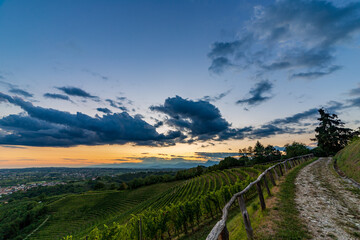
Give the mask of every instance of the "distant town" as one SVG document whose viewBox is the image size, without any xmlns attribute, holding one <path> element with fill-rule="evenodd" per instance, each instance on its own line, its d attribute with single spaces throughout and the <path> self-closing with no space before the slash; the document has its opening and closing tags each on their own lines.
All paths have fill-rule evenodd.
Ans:
<svg viewBox="0 0 360 240">
<path fill-rule="evenodd" d="M 47 182 L 43 181 L 43 182 L 34 183 L 24 184 L 20 184 L 13 186 L 1 187 L 0 185 L 0 198 L 4 196 L 2 195 L 8 195 L 18 191 L 26 191 L 30 189 L 35 187 L 46 186 L 53 186 L 61 184 L 67 184 L 64 182 Z"/>
</svg>

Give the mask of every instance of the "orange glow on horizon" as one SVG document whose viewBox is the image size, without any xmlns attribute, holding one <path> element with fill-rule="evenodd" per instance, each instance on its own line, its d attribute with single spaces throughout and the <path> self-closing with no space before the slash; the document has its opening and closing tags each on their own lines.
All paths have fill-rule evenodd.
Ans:
<svg viewBox="0 0 360 240">
<path fill-rule="evenodd" d="M 196 156 L 196 152 L 238 152 L 238 149 L 254 145 L 257 140 L 233 140 L 224 142 L 214 142 L 214 146 L 206 143 L 190 144 L 177 144 L 176 146 L 164 147 L 134 146 L 129 144 L 121 145 L 82 146 L 71 147 L 67 148 L 43 147 L 16 147 L 0 146 L 0 168 L 13 168 L 36 167 L 77 167 L 102 164 L 109 164 L 127 162 L 141 162 L 143 157 L 158 157 L 167 160 L 171 160 L 172 158 L 181 157 L 189 160 L 206 161 L 206 159 Z M 282 135 L 272 138 L 261 139 L 260 142 L 264 145 L 270 144 L 276 146 L 282 146 L 287 143 L 295 141 L 301 142 L 306 144 L 310 144 L 311 135 Z"/>
</svg>

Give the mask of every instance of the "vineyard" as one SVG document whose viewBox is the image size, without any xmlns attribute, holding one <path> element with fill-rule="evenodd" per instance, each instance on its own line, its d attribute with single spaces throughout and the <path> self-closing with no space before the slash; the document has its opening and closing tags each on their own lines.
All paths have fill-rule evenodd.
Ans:
<svg viewBox="0 0 360 240">
<path fill-rule="evenodd" d="M 157 184 L 133 190 L 115 191 L 104 193 L 91 193 L 68 196 L 55 202 L 50 206 L 53 212 L 49 220 L 31 239 L 58 239 L 65 236 L 69 239 L 80 239 L 86 236 L 90 239 L 137 239 L 141 236 L 144 239 L 176 238 L 185 235 L 194 230 L 193 226 L 198 225 L 219 216 L 222 207 L 231 197 L 235 193 L 241 190 L 257 177 L 268 166 L 260 166 L 235 168 L 211 172 L 183 181 Z M 255 193 L 248 192 L 248 197 Z"/>
</svg>

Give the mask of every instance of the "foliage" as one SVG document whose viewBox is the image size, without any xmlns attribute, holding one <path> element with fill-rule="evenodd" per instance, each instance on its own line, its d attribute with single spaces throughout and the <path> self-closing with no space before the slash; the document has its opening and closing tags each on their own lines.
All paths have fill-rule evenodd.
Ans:
<svg viewBox="0 0 360 240">
<path fill-rule="evenodd" d="M 316 134 L 313 140 L 318 142 L 318 146 L 322 149 L 329 155 L 333 155 L 335 154 L 348 144 L 349 141 L 355 136 L 359 134 L 358 132 L 355 132 L 349 128 L 343 127 L 344 123 L 340 120 L 336 114 L 331 114 L 327 113 L 324 109 L 319 109 L 320 116 L 321 117 L 317 119 L 320 121 L 319 126 L 315 130 Z"/>
<path fill-rule="evenodd" d="M 36 228 L 38 223 L 45 217 L 48 210 L 46 206 L 37 202 L 33 201 L 25 201 L 21 202 L 15 201 L 10 202 L 12 203 L 5 204 L 0 207 L 0 239 L 23 239 L 28 232 Z"/>
<path fill-rule="evenodd" d="M 254 147 L 254 157 L 253 159 L 254 163 L 263 163 L 275 161 L 281 159 L 281 155 L 280 151 L 276 150 L 272 145 L 269 145 L 265 147 L 258 141 L 257 141 Z"/>
<path fill-rule="evenodd" d="M 286 144 L 285 146 L 286 158 L 290 158 L 303 155 L 309 154 L 310 152 L 309 148 L 304 144 L 303 143 L 295 142 L 295 141 L 291 144 Z"/>
</svg>

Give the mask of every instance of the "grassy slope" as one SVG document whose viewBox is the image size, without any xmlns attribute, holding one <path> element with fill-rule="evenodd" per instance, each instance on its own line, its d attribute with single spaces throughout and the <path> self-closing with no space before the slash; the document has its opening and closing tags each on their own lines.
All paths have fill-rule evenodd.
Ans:
<svg viewBox="0 0 360 240">
<path fill-rule="evenodd" d="M 335 158 L 337 159 L 337 164 L 340 169 L 349 177 L 360 183 L 360 140 L 357 140 L 346 147 L 336 154 Z"/>
</svg>

